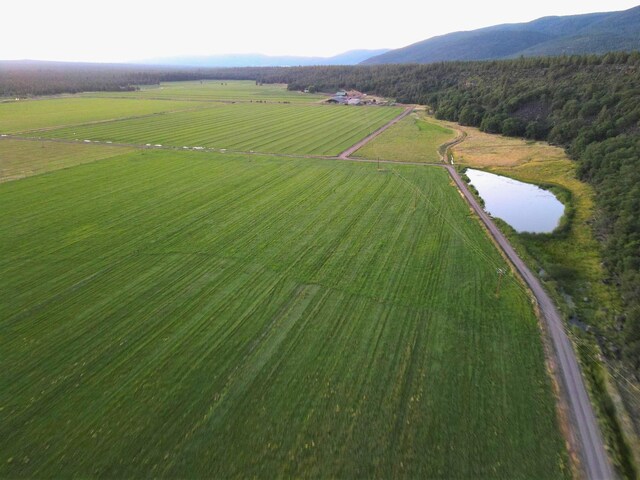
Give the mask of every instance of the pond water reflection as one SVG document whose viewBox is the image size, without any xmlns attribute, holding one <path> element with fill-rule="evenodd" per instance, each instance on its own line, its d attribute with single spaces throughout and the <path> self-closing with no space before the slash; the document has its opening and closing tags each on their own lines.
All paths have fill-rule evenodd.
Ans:
<svg viewBox="0 0 640 480">
<path fill-rule="evenodd" d="M 493 216 L 502 219 L 519 232 L 544 233 L 550 233 L 557 227 L 564 212 L 564 205 L 550 192 L 534 185 L 521 182 L 505 177 L 482 171 L 467 168 L 466 173 L 471 183 L 477 190 L 485 204 L 485 210 Z"/>
</svg>

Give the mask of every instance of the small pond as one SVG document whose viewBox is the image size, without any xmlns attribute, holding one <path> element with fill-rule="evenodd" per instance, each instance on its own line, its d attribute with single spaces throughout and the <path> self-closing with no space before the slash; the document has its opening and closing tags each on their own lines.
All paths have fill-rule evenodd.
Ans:
<svg viewBox="0 0 640 480">
<path fill-rule="evenodd" d="M 564 205 L 549 191 L 540 188 L 534 185 L 517 181 L 509 178 L 482 171 L 467 168 L 466 173 L 471 183 L 477 190 L 485 204 L 485 210 L 490 214 L 505 221 L 518 232 L 543 233 L 550 233 L 557 227 L 564 212 Z"/>
</svg>

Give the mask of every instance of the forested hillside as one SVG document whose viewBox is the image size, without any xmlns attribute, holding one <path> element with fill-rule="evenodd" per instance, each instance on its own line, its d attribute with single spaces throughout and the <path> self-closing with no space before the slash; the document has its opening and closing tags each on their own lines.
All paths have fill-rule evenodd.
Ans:
<svg viewBox="0 0 640 480">
<path fill-rule="evenodd" d="M 114 64 L 70 63 L 60 62 L 29 61 L 0 61 L 0 97 L 22 97 L 36 95 L 50 95 L 64 93 L 76 93 L 86 91 L 121 91 L 136 90 L 136 85 L 145 84 L 154 84 L 172 75 L 177 70 L 171 67 L 161 67 Z M 194 79 L 187 72 L 183 72 L 181 79 Z"/>
<path fill-rule="evenodd" d="M 427 39 L 365 60 L 362 64 L 425 63 L 456 60 L 482 60 L 516 58 L 520 56 L 544 56 L 570 54 L 601 54 L 614 51 L 628 51 L 640 49 L 640 7 L 635 7 L 624 11 L 584 14 L 580 15 L 543 17 L 527 23 L 504 24 L 468 31 L 455 32 Z"/>
</svg>

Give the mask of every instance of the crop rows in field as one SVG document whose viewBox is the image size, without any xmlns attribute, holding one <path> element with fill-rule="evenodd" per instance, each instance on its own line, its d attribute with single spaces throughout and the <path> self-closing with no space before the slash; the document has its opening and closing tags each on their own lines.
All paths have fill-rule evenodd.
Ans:
<svg viewBox="0 0 640 480">
<path fill-rule="evenodd" d="M 4 134 L 21 132 L 66 125 L 73 125 L 83 123 L 135 116 L 147 115 L 162 112 L 190 109 L 197 107 L 198 103 L 182 101 L 151 100 L 105 98 L 77 98 L 61 97 L 50 99 L 26 100 L 0 103 L 0 133 Z"/>
<path fill-rule="evenodd" d="M 206 80 L 204 81 L 168 82 L 155 86 L 141 86 L 140 90 L 132 92 L 94 92 L 83 94 L 87 96 L 114 97 L 133 98 L 190 100 L 199 101 L 256 101 L 279 102 L 312 103 L 322 101 L 326 96 L 315 94 L 306 94 L 296 91 L 288 91 L 285 84 L 270 84 L 256 85 L 255 81 Z"/>
<path fill-rule="evenodd" d="M 0 183 L 46 172 L 103 159 L 130 152 L 131 148 L 80 144 L 39 141 L 28 141 L 5 138 L 0 138 Z"/>
<path fill-rule="evenodd" d="M 562 478 L 567 459 L 555 420 L 554 404 L 545 370 L 538 326 L 528 298 L 514 280 L 506 278 L 499 298 L 495 298 L 496 267 L 506 266 L 441 169 L 396 165 L 383 172 L 369 165 L 165 151 L 144 151 L 0 185 L 0 333 L 3 343 L 0 370 L 0 477 L 61 477 L 259 477 Z"/>
<path fill-rule="evenodd" d="M 242 151 L 258 151 L 268 153 L 282 153 L 336 155 L 378 128 L 401 112 L 399 108 L 383 107 L 360 107 L 301 105 L 255 104 L 239 103 L 235 104 L 219 104 L 203 109 L 84 126 L 65 128 L 43 132 L 41 137 L 121 142 L 136 144 L 155 144 L 177 146 L 220 148 Z"/>
</svg>

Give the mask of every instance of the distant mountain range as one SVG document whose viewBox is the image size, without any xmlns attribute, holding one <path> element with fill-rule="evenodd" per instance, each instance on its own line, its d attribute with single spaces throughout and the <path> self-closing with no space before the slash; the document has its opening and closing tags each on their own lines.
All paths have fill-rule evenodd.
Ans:
<svg viewBox="0 0 640 480">
<path fill-rule="evenodd" d="M 435 37 L 398 49 L 365 59 L 361 64 L 422 63 L 459 60 L 483 60 L 512 58 L 522 56 L 552 56 L 570 54 L 605 53 L 611 51 L 625 51 L 640 50 L 640 6 L 625 11 L 566 16 L 544 17 L 527 23 L 505 24 L 469 31 L 457 32 Z"/>
<path fill-rule="evenodd" d="M 623 11 L 566 16 L 548 16 L 526 23 L 504 24 L 468 31 L 460 31 L 430 38 L 399 49 L 389 49 L 353 50 L 329 57 L 295 56 L 272 56 L 261 54 L 227 54 L 204 56 L 184 56 L 162 57 L 129 62 L 128 65 L 143 65 L 159 67 L 194 67 L 198 68 L 217 67 L 258 67 L 330 65 L 364 65 L 406 63 L 431 63 L 445 61 L 493 60 L 515 58 L 522 56 L 554 56 L 566 54 L 600 54 L 612 51 L 627 51 L 640 50 L 640 6 Z"/>
<path fill-rule="evenodd" d="M 331 57 L 278 56 L 271 56 L 260 54 L 230 54 L 206 56 L 181 56 L 149 59 L 135 62 L 137 64 L 194 67 L 253 67 L 276 66 L 299 66 L 322 65 L 355 65 L 368 58 L 386 53 L 390 49 L 378 49 L 376 50 L 353 50 Z"/>
</svg>

